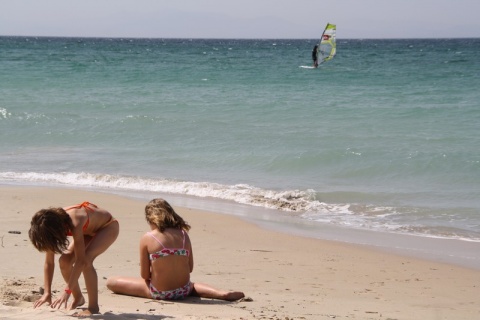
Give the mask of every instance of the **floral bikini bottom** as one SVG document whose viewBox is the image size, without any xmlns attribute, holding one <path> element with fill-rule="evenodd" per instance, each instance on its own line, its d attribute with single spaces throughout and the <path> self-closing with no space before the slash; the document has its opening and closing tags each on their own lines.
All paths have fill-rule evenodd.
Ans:
<svg viewBox="0 0 480 320">
<path fill-rule="evenodd" d="M 183 299 L 189 295 L 192 291 L 193 289 L 193 285 L 190 281 L 184 286 L 176 289 L 165 291 L 160 291 L 155 288 L 150 281 L 149 288 L 153 299 L 160 300 L 174 300 Z"/>
</svg>

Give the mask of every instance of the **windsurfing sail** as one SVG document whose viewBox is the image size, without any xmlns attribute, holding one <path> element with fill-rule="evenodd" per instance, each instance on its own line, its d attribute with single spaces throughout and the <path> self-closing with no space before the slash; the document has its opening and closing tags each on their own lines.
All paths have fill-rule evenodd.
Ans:
<svg viewBox="0 0 480 320">
<path fill-rule="evenodd" d="M 323 62 L 331 60 L 336 54 L 336 24 L 327 23 L 318 46 L 318 58 L 319 64 L 323 63 Z"/>
</svg>

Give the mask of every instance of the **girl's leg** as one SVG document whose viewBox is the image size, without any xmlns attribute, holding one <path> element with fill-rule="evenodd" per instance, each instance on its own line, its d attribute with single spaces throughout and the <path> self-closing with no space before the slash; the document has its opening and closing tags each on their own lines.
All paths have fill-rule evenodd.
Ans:
<svg viewBox="0 0 480 320">
<path fill-rule="evenodd" d="M 66 283 L 68 283 L 75 261 L 75 256 L 73 250 L 73 240 L 69 246 L 66 252 L 60 256 L 59 261 L 59 266 L 63 277 Z M 69 308 L 70 310 L 82 305 L 85 303 L 85 300 L 79 286 L 77 281 L 76 285 L 72 288 L 70 288 L 72 291 L 73 300 Z"/>
<path fill-rule="evenodd" d="M 108 289 L 117 294 L 120 294 L 132 296 L 147 298 L 151 299 L 152 298 L 148 284 L 145 280 L 141 278 L 125 277 L 109 277 L 106 284 Z"/>
<path fill-rule="evenodd" d="M 97 232 L 97 233 L 86 246 L 85 259 L 86 257 L 86 264 L 83 270 L 83 273 L 88 296 L 88 309 L 80 313 L 76 314 L 76 316 L 86 316 L 99 313 L 98 296 L 98 280 L 96 271 L 93 265 L 95 258 L 107 250 L 116 239 L 119 233 L 119 225 L 117 221 L 115 221 Z"/>
<path fill-rule="evenodd" d="M 191 294 L 193 296 L 197 296 L 207 298 L 222 300 L 231 301 L 235 301 L 245 297 L 244 293 L 239 291 L 225 291 L 214 288 L 209 285 L 200 283 L 194 283 L 194 288 Z"/>
</svg>

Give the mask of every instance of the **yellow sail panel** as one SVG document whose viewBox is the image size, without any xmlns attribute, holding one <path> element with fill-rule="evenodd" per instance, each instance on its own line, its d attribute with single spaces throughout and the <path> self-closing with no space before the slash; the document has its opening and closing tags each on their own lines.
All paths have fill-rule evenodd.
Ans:
<svg viewBox="0 0 480 320">
<path fill-rule="evenodd" d="M 327 23 L 327 24 L 321 38 L 320 43 L 318 50 L 319 63 L 321 63 L 332 59 L 336 54 L 336 24 Z"/>
</svg>

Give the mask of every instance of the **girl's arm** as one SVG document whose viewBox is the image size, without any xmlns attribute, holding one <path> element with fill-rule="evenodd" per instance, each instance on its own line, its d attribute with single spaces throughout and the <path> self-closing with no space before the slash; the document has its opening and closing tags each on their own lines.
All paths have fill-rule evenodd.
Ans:
<svg viewBox="0 0 480 320">
<path fill-rule="evenodd" d="M 149 258 L 149 254 L 147 248 L 147 240 L 146 236 L 143 236 L 140 241 L 139 251 L 140 253 L 140 269 L 141 277 L 144 279 L 149 281 L 151 277 L 151 264 Z"/>
<path fill-rule="evenodd" d="M 55 265 L 54 258 L 55 254 L 48 251 L 45 256 L 44 269 L 44 292 L 41 298 L 34 303 L 34 309 L 42 305 L 46 302 L 49 304 L 51 304 L 52 295 L 51 294 L 52 290 L 51 287 L 53 279 Z"/>
<path fill-rule="evenodd" d="M 193 270 L 194 266 L 193 252 L 193 248 L 189 237 L 187 233 L 186 235 L 187 241 L 187 246 L 190 252 L 189 259 L 190 274 Z"/>
<path fill-rule="evenodd" d="M 78 285 L 78 280 L 84 268 L 85 264 L 85 249 L 84 236 L 82 228 L 82 224 L 78 223 L 78 221 L 73 221 L 74 225 L 74 229 L 72 231 L 74 246 L 75 262 L 69 279 L 64 290 L 59 298 L 52 303 L 52 307 L 55 308 L 59 307 L 64 304 L 66 309 L 67 305 L 67 302 L 72 290 Z"/>
</svg>

